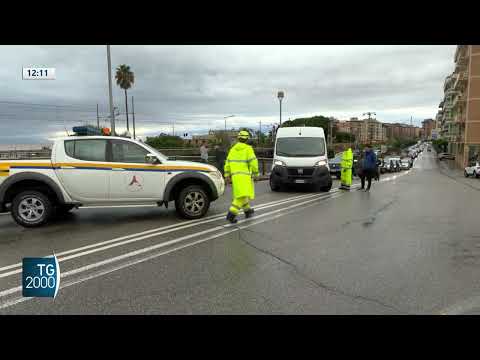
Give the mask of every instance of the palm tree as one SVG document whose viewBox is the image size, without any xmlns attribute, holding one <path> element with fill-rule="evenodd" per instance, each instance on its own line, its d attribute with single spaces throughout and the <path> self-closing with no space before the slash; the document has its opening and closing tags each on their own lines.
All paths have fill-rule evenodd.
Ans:
<svg viewBox="0 0 480 360">
<path fill-rule="evenodd" d="M 115 77 L 117 85 L 119 85 L 121 89 L 125 90 L 125 96 L 126 118 L 127 130 L 129 133 L 128 105 L 127 90 L 131 88 L 134 83 L 134 73 L 130 70 L 130 66 L 126 65 L 127 64 L 123 64 L 117 67 Z"/>
</svg>

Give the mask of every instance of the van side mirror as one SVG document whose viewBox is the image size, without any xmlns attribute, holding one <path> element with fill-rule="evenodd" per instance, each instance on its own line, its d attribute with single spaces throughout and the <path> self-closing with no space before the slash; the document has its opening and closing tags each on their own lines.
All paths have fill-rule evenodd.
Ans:
<svg viewBox="0 0 480 360">
<path fill-rule="evenodd" d="M 153 164 L 157 164 L 161 163 L 161 162 L 155 154 L 149 153 L 145 156 L 145 158 L 147 163 Z"/>
</svg>

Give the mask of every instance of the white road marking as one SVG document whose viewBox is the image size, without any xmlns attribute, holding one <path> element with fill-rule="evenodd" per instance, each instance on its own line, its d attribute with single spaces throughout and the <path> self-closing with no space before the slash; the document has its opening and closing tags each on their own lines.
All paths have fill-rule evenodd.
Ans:
<svg viewBox="0 0 480 360">
<path fill-rule="evenodd" d="M 216 221 L 224 217 L 226 215 L 222 214 L 220 215 L 215 215 L 202 219 L 187 222 L 183 222 L 162 227 L 128 235 L 121 237 L 61 252 L 56 254 L 59 262 L 60 262 L 97 252 L 134 242 L 160 235 L 193 227 Z M 310 194 L 298 196 L 262 204 L 255 207 L 258 211 L 264 209 L 281 205 L 290 202 L 315 197 L 321 198 L 330 196 L 329 194 L 335 193 L 339 190 L 335 190 L 328 193 L 318 194 Z M 3 271 L 16 268 L 16 270 L 11 271 L 0 274 L 0 278 L 2 278 L 16 274 L 21 272 L 22 263 L 18 263 L 0 268 L 0 271 Z M 78 254 L 62 257 L 60 256 L 71 254 L 76 253 Z M 93 249 L 87 251 L 79 252 L 88 249 Z"/>
<path fill-rule="evenodd" d="M 97 273 L 91 274 L 87 277 L 73 281 L 68 282 L 64 282 L 61 288 L 63 288 L 101 276 L 157 257 L 219 237 L 238 230 L 252 226 L 281 217 L 293 211 L 285 211 L 296 208 L 303 205 L 309 204 L 311 205 L 304 206 L 301 210 L 314 205 L 314 201 L 326 199 L 324 200 L 334 199 L 342 196 L 346 193 L 335 190 L 321 195 L 327 195 L 327 196 L 314 198 L 309 200 L 267 213 L 256 216 L 253 221 L 244 226 L 233 225 L 233 224 L 219 226 L 194 234 L 187 235 L 173 240 L 148 247 L 134 251 L 75 269 L 62 274 L 61 278 L 90 270 L 107 264 L 154 250 L 186 240 L 201 235 L 226 228 L 233 228 L 233 229 L 216 234 L 207 238 L 198 240 L 194 242 L 171 249 L 167 251 L 134 261 L 129 262 Z M 0 309 L 8 307 L 35 298 L 25 298 L 21 297 L 4 302 L 0 305 Z M 0 298 L 1 298 L 20 291 L 23 287 L 19 286 L 0 292 Z M 242 219 L 236 224 L 240 224 L 250 219 Z M 360 187 L 358 183 L 351 187 L 353 188 Z M 257 220 L 265 216 L 265 219 L 259 221 Z M 277 214 L 279 215 L 267 217 L 268 215 Z M 304 196 L 306 198 L 315 196 Z M 328 195 L 333 193 L 333 197 Z M 269 207 L 276 205 L 264 206 Z"/>
<path fill-rule="evenodd" d="M 315 202 L 318 199 L 313 199 L 298 204 L 292 205 L 284 209 L 279 209 L 269 213 L 258 216 L 255 221 L 243 226 L 233 225 L 225 225 L 210 229 L 197 234 L 190 235 L 176 239 L 174 243 L 219 229 L 226 228 L 232 228 L 232 229 L 215 234 L 206 238 L 201 239 L 194 242 L 179 246 L 169 250 L 140 259 L 132 261 L 98 272 L 91 274 L 79 279 L 63 282 L 60 288 L 62 289 L 116 271 L 174 252 L 226 235 L 233 232 L 284 216 L 295 211 L 284 211 L 289 209 L 293 209 L 306 204 Z M 100 262 L 82 267 L 62 274 L 61 278 L 83 272 L 103 265 L 111 262 L 120 260 L 124 258 L 134 256 L 149 251 L 164 247 L 164 243 L 142 249 Z M 0 310 L 25 301 L 36 299 L 34 298 L 26 298 L 20 297 L 0 304 Z M 0 292 L 0 298 L 21 291 L 21 286 Z M 272 217 L 266 217 L 267 215 L 280 212 L 281 213 Z M 331 197 L 332 199 L 343 196 L 343 194 L 338 194 Z M 307 206 L 302 207 L 299 211 L 316 204 L 312 204 Z M 237 222 L 240 223 L 247 221 L 247 218 Z M 266 219 L 257 220 L 262 217 Z"/>
</svg>

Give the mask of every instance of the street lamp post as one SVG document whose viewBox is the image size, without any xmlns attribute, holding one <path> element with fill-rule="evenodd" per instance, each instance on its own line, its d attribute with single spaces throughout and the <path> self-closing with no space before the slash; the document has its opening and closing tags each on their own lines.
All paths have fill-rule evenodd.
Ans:
<svg viewBox="0 0 480 360">
<path fill-rule="evenodd" d="M 277 96 L 279 100 L 280 110 L 280 121 L 279 123 L 281 127 L 282 121 L 282 101 L 284 97 L 284 92 L 282 91 L 278 91 Z"/>
<path fill-rule="evenodd" d="M 236 115 L 231 115 L 229 116 L 224 117 L 225 127 L 224 127 L 225 129 L 225 133 L 227 130 L 227 120 L 225 119 L 233 117 Z"/>
<path fill-rule="evenodd" d="M 111 135 L 115 137 L 115 124 L 114 111 L 113 102 L 112 85 L 111 64 L 110 45 L 107 45 L 107 58 L 108 74 L 109 94 L 110 113 L 111 117 Z"/>
</svg>

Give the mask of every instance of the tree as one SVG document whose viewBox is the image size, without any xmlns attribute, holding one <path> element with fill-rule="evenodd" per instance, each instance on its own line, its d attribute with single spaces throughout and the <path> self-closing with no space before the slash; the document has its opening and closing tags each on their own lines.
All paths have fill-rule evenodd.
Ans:
<svg viewBox="0 0 480 360">
<path fill-rule="evenodd" d="M 336 142 L 341 143 L 351 143 L 355 142 L 355 137 L 353 134 L 345 132 L 341 132 L 337 131 L 336 134 L 334 131 L 334 135 Z"/>
<path fill-rule="evenodd" d="M 282 127 L 295 127 L 302 126 L 315 127 L 319 127 L 323 128 L 326 137 L 328 138 L 329 134 L 329 124 L 330 120 L 328 117 L 320 116 L 312 116 L 314 117 L 306 118 L 300 118 L 292 120 L 289 120 L 282 123 Z"/>
<path fill-rule="evenodd" d="M 127 130 L 129 133 L 129 128 L 128 107 L 128 103 L 127 90 L 131 88 L 134 83 L 134 73 L 130 70 L 130 66 L 123 64 L 117 67 L 115 76 L 116 82 L 119 87 L 124 90 L 125 94 L 126 119 Z"/>
<path fill-rule="evenodd" d="M 147 137 L 145 143 L 157 149 L 166 148 L 174 148 L 183 147 L 184 143 L 182 139 L 178 136 L 174 136 L 163 134 L 158 135 L 160 136 L 152 137 Z"/>
</svg>

